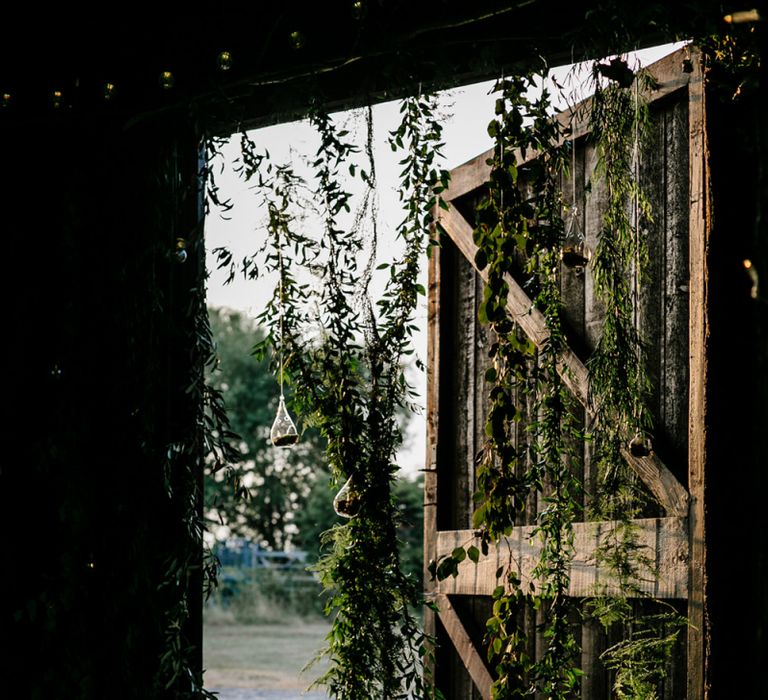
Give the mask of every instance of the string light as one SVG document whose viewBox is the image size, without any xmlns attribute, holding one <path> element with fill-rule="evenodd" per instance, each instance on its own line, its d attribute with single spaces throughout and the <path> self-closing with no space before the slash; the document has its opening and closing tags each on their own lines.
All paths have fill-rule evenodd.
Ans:
<svg viewBox="0 0 768 700">
<path fill-rule="evenodd" d="M 302 48 L 304 44 L 304 38 L 303 34 L 299 31 L 293 31 L 290 35 L 290 41 L 293 48 L 297 50 Z"/>
<path fill-rule="evenodd" d="M 222 51 L 218 54 L 217 61 L 218 69 L 224 72 L 229 71 L 232 67 L 232 62 L 233 62 L 231 53 L 228 51 Z"/>
<path fill-rule="evenodd" d="M 112 99 L 114 95 L 115 91 L 115 85 L 110 82 L 106 82 L 103 87 L 103 96 L 106 101 L 108 101 Z"/>
<path fill-rule="evenodd" d="M 159 81 L 161 87 L 165 90 L 169 90 L 173 88 L 175 81 L 172 71 L 164 71 L 160 74 Z"/>
<path fill-rule="evenodd" d="M 51 97 L 52 104 L 55 109 L 59 109 L 62 105 L 63 97 L 63 93 L 59 90 L 54 90 Z"/>
<path fill-rule="evenodd" d="M 725 15 L 723 19 L 726 23 L 731 24 L 752 23 L 761 21 L 761 16 L 757 8 L 744 11 L 740 11 Z"/>
</svg>

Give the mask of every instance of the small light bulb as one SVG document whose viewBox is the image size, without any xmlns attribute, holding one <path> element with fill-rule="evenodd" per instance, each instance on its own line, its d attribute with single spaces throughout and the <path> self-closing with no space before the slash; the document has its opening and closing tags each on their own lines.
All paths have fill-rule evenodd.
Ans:
<svg viewBox="0 0 768 700">
<path fill-rule="evenodd" d="M 169 71 L 163 71 L 160 75 L 159 80 L 161 87 L 165 90 L 169 90 L 173 88 L 175 81 L 173 74 Z"/>
<path fill-rule="evenodd" d="M 110 82 L 105 82 L 103 89 L 103 96 L 106 101 L 108 101 L 112 99 L 114 95 L 115 91 L 115 85 Z"/>
<path fill-rule="evenodd" d="M 8 93 L 4 93 L 3 96 L 2 100 L 2 104 L 3 108 L 6 108 L 10 106 L 12 100 L 12 96 Z"/>
<path fill-rule="evenodd" d="M 177 262 L 182 263 L 186 262 L 188 255 L 186 248 L 187 244 L 186 240 L 180 237 L 176 239 L 176 243 L 174 253 L 174 257 Z"/>
<path fill-rule="evenodd" d="M 750 10 L 736 12 L 724 16 L 723 19 L 727 24 L 735 24 L 759 22 L 761 18 L 759 11 L 755 8 Z"/>
<path fill-rule="evenodd" d="M 232 67 L 232 54 L 228 51 L 223 51 L 218 54 L 217 63 L 219 70 L 224 71 L 229 71 Z"/>
<path fill-rule="evenodd" d="M 752 261 L 748 259 L 743 260 L 743 265 L 749 276 L 752 284 L 750 292 L 750 298 L 757 299 L 759 295 L 759 276 L 757 271 L 754 267 Z"/>
<path fill-rule="evenodd" d="M 290 35 L 290 39 L 292 47 L 297 50 L 302 48 L 304 44 L 304 38 L 303 34 L 299 31 L 293 31 Z"/>
<path fill-rule="evenodd" d="M 54 90 L 51 98 L 53 107 L 57 109 L 62 106 L 63 98 L 63 93 L 58 90 Z"/>
</svg>

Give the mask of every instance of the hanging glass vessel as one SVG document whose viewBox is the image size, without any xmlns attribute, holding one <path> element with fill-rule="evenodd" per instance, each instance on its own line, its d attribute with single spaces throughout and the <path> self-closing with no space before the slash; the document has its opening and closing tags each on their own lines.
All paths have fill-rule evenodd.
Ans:
<svg viewBox="0 0 768 700">
<path fill-rule="evenodd" d="M 590 258 L 590 252 L 586 245 L 585 237 L 582 229 L 578 207 L 573 206 L 570 211 L 566 228 L 561 257 L 563 263 L 567 268 L 572 269 L 578 274 L 582 273 Z"/>
<path fill-rule="evenodd" d="M 350 477 L 335 496 L 333 503 L 334 510 L 339 517 L 350 518 L 355 516 L 359 513 L 362 501 L 361 495 L 353 483 L 353 477 Z"/>
<path fill-rule="evenodd" d="M 278 410 L 272 426 L 270 435 L 273 445 L 279 447 L 289 447 L 294 445 L 299 441 L 299 436 L 295 425 L 289 414 L 285 405 L 284 397 L 280 395 Z"/>
<path fill-rule="evenodd" d="M 632 455 L 636 457 L 646 457 L 650 455 L 652 451 L 652 444 L 650 438 L 642 433 L 638 432 L 630 442 L 629 445 L 629 450 Z"/>
</svg>

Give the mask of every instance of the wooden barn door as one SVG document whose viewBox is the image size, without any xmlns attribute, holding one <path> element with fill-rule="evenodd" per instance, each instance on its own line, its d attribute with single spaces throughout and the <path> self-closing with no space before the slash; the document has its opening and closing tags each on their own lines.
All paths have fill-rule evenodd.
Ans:
<svg viewBox="0 0 768 700">
<path fill-rule="evenodd" d="M 656 566 L 657 579 L 644 584 L 645 595 L 668 602 L 691 620 L 687 638 L 681 639 L 661 689 L 664 698 L 703 698 L 703 577 L 704 379 L 706 371 L 706 246 L 708 237 L 703 85 L 700 56 L 685 48 L 650 67 L 659 85 L 647 96 L 651 113 L 650 135 L 641 146 L 640 178 L 653 206 L 654 220 L 646 234 L 651 262 L 640 296 L 640 327 L 648 349 L 648 371 L 653 383 L 654 452 L 643 458 L 623 455 L 658 503 L 637 523 L 641 539 Z M 436 210 L 442 245 L 431 258 L 429 290 L 428 419 L 428 461 L 425 488 L 425 563 L 473 542 L 472 524 L 475 456 L 483 444 L 488 390 L 484 379 L 490 331 L 476 319 L 483 288 L 483 277 L 473 266 L 475 247 L 472 237 L 473 207 L 489 176 L 488 152 L 453 170 L 450 188 L 445 194 L 448 210 Z M 448 699 L 489 698 L 493 672 L 485 662 L 483 640 L 497 568 L 515 558 L 525 583 L 538 558 L 538 540 L 529 538 L 538 507 L 534 499 L 528 511 L 530 520 L 479 562 L 462 561 L 457 577 L 438 582 L 425 575 L 427 589 L 439 606 L 439 614 L 427 613 L 427 630 L 437 635 L 439 646 L 435 664 L 436 682 Z M 564 268 L 560 271 L 566 321 L 575 340 L 563 358 L 564 378 L 582 407 L 582 420 L 589 426 L 587 358 L 596 345 L 602 319 L 589 267 L 583 275 Z M 594 251 L 605 205 L 604 186 L 595 174 L 596 154 L 583 122 L 576 122 L 575 190 L 589 247 Z M 615 641 L 594 623 L 580 624 L 582 697 L 591 700 L 612 697 L 610 676 L 598 658 Z M 571 569 L 570 595 L 581 598 L 593 595 L 602 574 L 591 559 L 597 540 L 611 523 L 575 523 L 575 554 Z M 546 336 L 546 328 L 521 286 L 511 285 L 508 310 L 525 334 L 538 346 Z M 596 478 L 587 442 L 578 475 L 583 481 L 586 507 Z M 540 613 L 530 609 L 525 622 L 532 657 L 542 654 L 543 640 L 535 635 Z M 574 184 L 569 175 L 562 186 L 568 200 Z M 634 603 L 639 613 L 652 602 L 640 597 Z"/>
</svg>

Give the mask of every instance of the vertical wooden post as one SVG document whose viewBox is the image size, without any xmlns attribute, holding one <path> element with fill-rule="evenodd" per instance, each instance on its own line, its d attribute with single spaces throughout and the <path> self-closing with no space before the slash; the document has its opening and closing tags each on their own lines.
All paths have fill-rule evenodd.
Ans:
<svg viewBox="0 0 768 700">
<path fill-rule="evenodd" d="M 689 461 L 688 488 L 690 496 L 689 507 L 689 584 L 687 657 L 688 661 L 687 686 L 687 700 L 698 700 L 707 697 L 705 640 L 706 636 L 706 592 L 705 565 L 706 561 L 704 507 L 707 434 L 706 430 L 707 402 L 706 385 L 708 354 L 708 249 L 709 223 L 707 154 L 703 68 L 701 55 L 697 52 L 693 57 L 694 71 L 689 84 L 689 172 L 690 194 L 689 245 L 690 294 L 689 303 L 689 333 L 690 341 L 689 424 L 688 441 Z"/>
<path fill-rule="evenodd" d="M 427 353 L 427 397 L 426 401 L 427 421 L 427 432 L 424 489 L 424 569 L 423 573 L 424 591 L 427 596 L 434 595 L 436 587 L 427 569 L 428 565 L 436 556 L 437 526 L 437 450 L 439 401 L 440 295 L 440 247 L 436 245 L 432 247 L 428 265 L 428 330 Z M 428 608 L 424 609 L 424 630 L 427 635 L 436 636 L 435 614 Z M 434 224 L 431 233 L 433 239 L 439 235 L 437 228 Z M 427 671 L 434 675 L 434 664 L 427 664 Z M 437 220 L 437 206 L 433 216 Z"/>
</svg>

